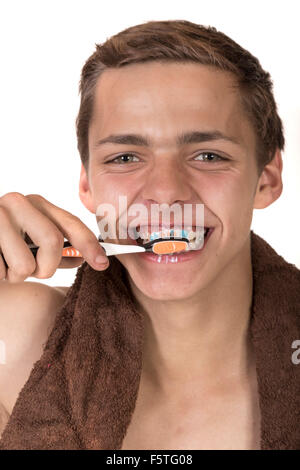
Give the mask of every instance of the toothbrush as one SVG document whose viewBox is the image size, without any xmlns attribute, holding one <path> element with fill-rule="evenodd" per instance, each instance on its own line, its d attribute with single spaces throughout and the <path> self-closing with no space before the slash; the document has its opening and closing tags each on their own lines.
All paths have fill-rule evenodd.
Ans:
<svg viewBox="0 0 300 470">
<path fill-rule="evenodd" d="M 173 237 L 166 239 L 161 238 L 150 241 L 143 246 L 137 245 L 124 245 L 112 243 L 100 242 L 101 238 L 98 236 L 98 241 L 105 251 L 106 256 L 132 253 L 147 252 L 152 252 L 156 254 L 171 254 L 175 252 L 188 250 L 188 239 L 184 238 L 177 239 Z M 82 254 L 78 250 L 73 247 L 69 241 L 65 241 L 62 253 L 62 257 L 82 257 Z M 39 247 L 32 244 L 27 245 L 35 258 Z M 2 253 L 2 256 L 6 269 L 8 266 Z"/>
<path fill-rule="evenodd" d="M 145 252 L 153 252 L 157 254 L 168 254 L 173 253 L 177 251 L 182 251 L 187 249 L 189 241 L 185 238 L 179 239 L 174 239 L 174 237 L 170 237 L 167 239 L 163 239 L 161 238 L 153 240 L 147 243 L 143 246 L 137 245 L 119 244 L 102 242 L 100 237 L 98 237 L 99 244 L 104 248 L 106 256 L 116 255 L 123 254 Z M 74 248 L 72 246 L 67 240 L 64 245 L 62 256 L 65 257 L 80 257 L 82 256 L 80 252 Z M 30 249 L 36 253 L 38 247 L 34 247 Z"/>
</svg>

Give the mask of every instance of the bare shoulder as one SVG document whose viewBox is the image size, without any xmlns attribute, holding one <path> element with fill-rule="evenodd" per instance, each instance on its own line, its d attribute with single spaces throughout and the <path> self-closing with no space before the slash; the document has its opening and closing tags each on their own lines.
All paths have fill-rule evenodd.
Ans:
<svg viewBox="0 0 300 470">
<path fill-rule="evenodd" d="M 60 292 L 65 296 L 69 290 L 70 288 L 70 286 L 66 287 L 68 286 L 55 286 L 57 287 L 53 287 Z"/>
<path fill-rule="evenodd" d="M 9 283 L 0 280 L 0 344 L 1 348 L 0 365 L 0 403 L 10 415 L 20 391 L 28 379 L 34 363 L 42 356 L 44 347 L 53 327 L 57 312 L 63 305 L 68 288 L 57 288 L 40 283 L 27 281 L 18 283 Z"/>
<path fill-rule="evenodd" d="M 5 281 L 0 281 L 0 337 L 5 331 L 15 329 L 23 325 L 27 331 L 36 325 L 36 322 L 43 320 L 43 325 L 50 324 L 59 307 L 64 301 L 67 292 L 69 287 L 54 287 L 41 283 L 28 281 L 16 283 L 8 283 Z"/>
</svg>

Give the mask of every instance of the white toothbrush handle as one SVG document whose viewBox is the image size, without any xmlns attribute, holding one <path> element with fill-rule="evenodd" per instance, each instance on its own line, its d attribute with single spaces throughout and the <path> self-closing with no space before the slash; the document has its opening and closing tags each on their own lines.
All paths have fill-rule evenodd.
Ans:
<svg viewBox="0 0 300 470">
<path fill-rule="evenodd" d="M 146 252 L 145 248 L 135 245 L 125 245 L 110 243 L 103 242 L 99 242 L 101 246 L 105 249 L 106 256 L 116 255 L 121 254 L 131 253 Z"/>
</svg>

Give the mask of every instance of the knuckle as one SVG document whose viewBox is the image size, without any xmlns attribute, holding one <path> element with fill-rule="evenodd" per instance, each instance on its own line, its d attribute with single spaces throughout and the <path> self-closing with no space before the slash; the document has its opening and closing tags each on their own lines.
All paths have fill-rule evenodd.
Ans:
<svg viewBox="0 0 300 470">
<path fill-rule="evenodd" d="M 29 260 L 28 262 L 19 262 L 14 264 L 11 268 L 11 269 L 14 273 L 16 275 L 19 277 L 25 278 L 31 275 L 35 269 L 35 263 L 33 260 L 32 264 Z"/>
<path fill-rule="evenodd" d="M 40 202 L 38 201 L 43 201 L 45 200 L 44 197 L 39 194 L 29 194 L 25 196 L 24 197 L 30 201 L 35 201 Z"/>
<path fill-rule="evenodd" d="M 6 278 L 6 281 L 10 284 L 14 284 L 20 282 L 21 280 L 15 277 L 14 277 L 12 273 L 9 273 Z"/>
<path fill-rule="evenodd" d="M 19 203 L 24 202 L 25 196 L 22 194 L 18 192 L 10 192 L 5 194 L 0 198 L 0 202 L 5 204 L 12 205 Z"/>
<path fill-rule="evenodd" d="M 26 276 L 19 276 L 14 273 L 15 272 L 11 272 L 7 274 L 6 281 L 10 283 L 11 284 L 17 284 L 24 281 L 26 278 Z"/>
<path fill-rule="evenodd" d="M 8 219 L 8 214 L 6 209 L 4 209 L 6 208 L 0 205 L 0 217 L 4 219 L 4 218 L 7 219 Z"/>
<path fill-rule="evenodd" d="M 39 279 L 47 279 L 52 277 L 56 270 L 55 268 L 54 272 L 52 269 L 52 272 L 41 269 L 37 270 L 39 271 L 33 276 Z"/>
<path fill-rule="evenodd" d="M 63 245 L 64 239 L 64 237 L 62 233 L 57 230 L 53 231 L 47 235 L 47 246 L 51 249 L 55 249 L 59 248 Z"/>
</svg>

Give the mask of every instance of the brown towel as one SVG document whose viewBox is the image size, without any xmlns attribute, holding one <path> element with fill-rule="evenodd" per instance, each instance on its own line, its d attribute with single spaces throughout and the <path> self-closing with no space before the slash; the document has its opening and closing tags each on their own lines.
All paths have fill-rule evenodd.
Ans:
<svg viewBox="0 0 300 470">
<path fill-rule="evenodd" d="M 0 449 L 120 449 L 134 410 L 139 384 L 142 362 L 143 319 L 135 307 L 124 267 L 116 258 L 111 257 L 109 269 L 95 272 L 86 262 L 79 268 L 74 282 L 57 317 L 41 358 L 34 365 L 29 378 L 20 393 L 0 442 Z M 261 449 L 300 449 L 300 365 L 292 363 L 292 342 L 300 338 L 300 272 L 295 265 L 288 263 L 263 239 L 251 231 L 251 249 L 253 272 L 253 298 L 250 328 L 255 350 L 261 417 Z"/>
</svg>

